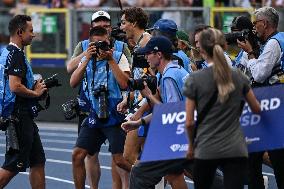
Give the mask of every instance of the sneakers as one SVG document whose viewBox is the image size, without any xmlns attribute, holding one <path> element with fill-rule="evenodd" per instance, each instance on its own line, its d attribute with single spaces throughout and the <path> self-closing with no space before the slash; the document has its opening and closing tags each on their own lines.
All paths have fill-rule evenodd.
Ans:
<svg viewBox="0 0 284 189">
<path fill-rule="evenodd" d="M 263 176 L 264 184 L 265 189 L 268 189 L 269 183 L 269 181 L 268 176 Z"/>
</svg>

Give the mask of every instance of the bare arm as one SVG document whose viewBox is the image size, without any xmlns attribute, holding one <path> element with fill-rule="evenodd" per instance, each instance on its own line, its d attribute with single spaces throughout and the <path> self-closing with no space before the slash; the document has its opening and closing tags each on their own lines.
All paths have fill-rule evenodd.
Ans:
<svg viewBox="0 0 284 189">
<path fill-rule="evenodd" d="M 81 60 L 84 56 L 84 52 L 81 53 L 81 54 L 74 58 L 73 58 L 70 60 L 69 61 L 67 65 L 67 72 L 70 73 L 74 72 L 78 66 Z"/>
<path fill-rule="evenodd" d="M 188 155 L 187 153 L 188 158 L 193 158 L 193 154 L 194 140 L 194 128 L 195 124 L 194 117 L 194 111 L 196 106 L 194 100 L 187 98 L 186 101 L 186 108 L 185 106 L 186 112 L 186 123 L 185 123 L 187 134 L 189 140 L 189 144 Z"/>
<path fill-rule="evenodd" d="M 129 74 L 125 72 L 122 71 L 114 60 L 115 59 L 110 59 L 112 60 L 108 60 L 108 63 L 113 74 L 121 89 L 126 89 L 128 87 L 128 83 L 127 83 L 129 78 Z"/>
<path fill-rule="evenodd" d="M 261 108 L 259 102 L 256 98 L 251 88 L 247 94 L 246 94 L 245 98 L 249 106 L 253 113 L 259 113 L 261 112 Z"/>
<path fill-rule="evenodd" d="M 44 83 L 41 81 L 36 82 L 34 89 L 35 90 L 31 90 L 27 88 L 26 87 L 26 86 L 21 83 L 21 78 L 17 76 L 11 75 L 9 75 L 9 84 L 10 90 L 16 94 L 16 95 L 21 96 L 27 98 L 31 98 L 40 97 L 47 89 Z"/>
<path fill-rule="evenodd" d="M 75 48 L 71 59 L 68 61 L 67 66 L 67 71 L 68 73 L 72 73 L 78 66 L 81 60 L 85 55 L 85 53 L 83 51 L 82 46 L 82 42 L 79 42 Z"/>
</svg>

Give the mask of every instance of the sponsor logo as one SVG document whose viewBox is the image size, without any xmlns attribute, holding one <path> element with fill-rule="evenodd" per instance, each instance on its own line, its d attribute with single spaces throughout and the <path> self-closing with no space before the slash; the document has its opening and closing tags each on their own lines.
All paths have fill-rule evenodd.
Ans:
<svg viewBox="0 0 284 189">
<path fill-rule="evenodd" d="M 188 149 L 188 144 L 172 144 L 170 147 L 170 149 L 174 152 L 181 152 L 189 150 Z"/>
<path fill-rule="evenodd" d="M 250 137 L 245 137 L 246 142 L 247 144 L 251 144 L 251 143 L 260 141 L 260 138 L 258 137 L 248 138 Z"/>
</svg>

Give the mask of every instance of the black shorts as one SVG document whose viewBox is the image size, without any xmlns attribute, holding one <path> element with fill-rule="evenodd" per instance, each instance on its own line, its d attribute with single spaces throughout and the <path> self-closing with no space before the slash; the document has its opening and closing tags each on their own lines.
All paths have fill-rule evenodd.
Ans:
<svg viewBox="0 0 284 189">
<path fill-rule="evenodd" d="M 3 169 L 8 170 L 12 172 L 22 172 L 26 171 L 26 168 L 31 167 L 35 166 L 33 165 L 45 164 L 46 159 L 45 158 L 45 154 L 43 148 L 38 131 L 38 127 L 37 126 L 28 112 L 23 112 L 25 113 L 20 113 L 17 117 L 19 118 L 19 122 L 17 125 L 17 131 L 19 143 L 19 148 L 20 148 L 19 152 L 7 153 L 5 155 L 5 161 L 2 167 Z"/>
<path fill-rule="evenodd" d="M 96 128 L 91 128 L 88 126 L 83 124 L 80 130 L 80 132 L 75 146 L 87 150 L 89 155 L 93 155 L 98 152 L 100 151 L 101 146 L 105 141 L 107 138 L 109 142 L 109 150 L 112 154 L 116 154 L 123 153 L 124 149 L 124 145 L 126 136 L 126 133 L 121 129 L 120 125 L 110 127 Z"/>
</svg>

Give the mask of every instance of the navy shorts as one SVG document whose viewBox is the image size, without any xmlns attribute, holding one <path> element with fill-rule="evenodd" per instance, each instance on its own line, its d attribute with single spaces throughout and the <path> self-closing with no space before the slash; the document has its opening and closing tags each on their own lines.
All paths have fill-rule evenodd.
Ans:
<svg viewBox="0 0 284 189">
<path fill-rule="evenodd" d="M 34 122 L 32 117 L 31 116 L 28 112 L 22 112 L 24 113 L 20 113 L 17 117 L 19 118 L 19 123 L 15 126 L 17 126 L 17 132 L 19 143 L 19 148 L 20 148 L 19 152 L 10 152 L 5 154 L 5 161 L 2 167 L 3 169 L 8 170 L 12 172 L 22 172 L 26 171 L 26 168 L 31 167 L 35 165 L 44 165 L 46 160 L 45 158 L 45 154 L 43 148 L 38 131 L 38 127 L 37 126 Z"/>
<path fill-rule="evenodd" d="M 121 129 L 120 124 L 116 126 L 109 127 L 95 128 L 91 128 L 83 122 L 75 147 L 83 148 L 83 149 L 87 150 L 89 155 L 93 155 L 98 152 L 99 152 L 102 144 L 108 139 L 109 143 L 109 150 L 112 154 L 116 154 L 123 153 L 124 149 L 124 145 L 126 136 L 126 133 Z"/>
</svg>

